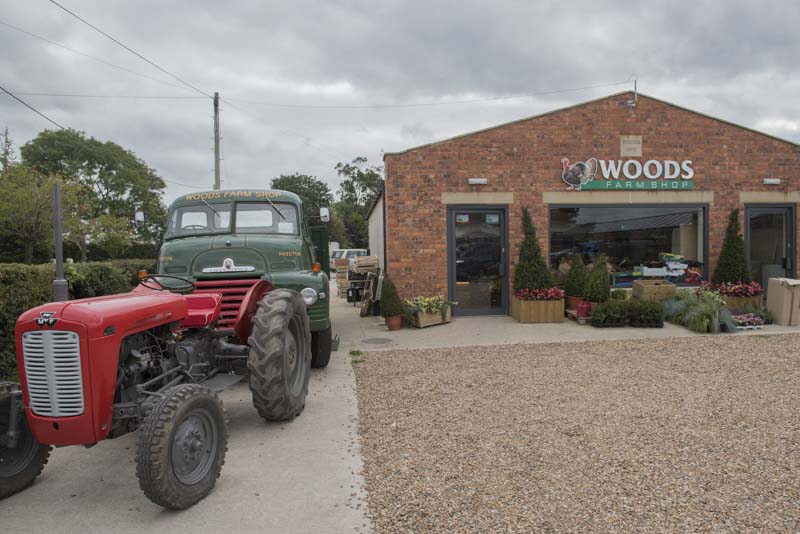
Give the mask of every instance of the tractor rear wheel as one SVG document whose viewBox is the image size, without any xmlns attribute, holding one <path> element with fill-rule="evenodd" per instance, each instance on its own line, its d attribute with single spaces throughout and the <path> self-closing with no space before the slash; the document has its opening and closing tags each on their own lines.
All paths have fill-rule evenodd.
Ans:
<svg viewBox="0 0 800 534">
<path fill-rule="evenodd" d="M 249 349 L 248 365 L 253 403 L 261 416 L 268 421 L 282 421 L 291 419 L 300 414 L 304 407 L 307 394 L 311 359 L 311 339 L 309 322 L 305 303 L 299 293 L 285 289 L 276 289 L 266 294 L 259 303 L 252 320 L 252 330 L 248 340 Z"/>
<path fill-rule="evenodd" d="M 332 344 L 332 328 L 330 325 L 327 329 L 317 332 L 312 332 L 312 339 L 311 343 L 312 349 L 312 353 L 311 368 L 325 368 L 328 364 L 330 360 Z"/>
<path fill-rule="evenodd" d="M 8 382 L 0 382 L 0 499 L 10 496 L 30 486 L 43 469 L 49 458 L 51 447 L 39 444 L 34 437 L 28 426 L 27 419 L 22 411 L 16 405 L 15 393 L 20 392 L 19 384 Z M 16 418 L 16 423 L 19 434 L 13 447 L 9 446 L 7 433 L 12 415 Z"/>
<path fill-rule="evenodd" d="M 168 509 L 179 510 L 189 508 L 207 496 L 213 488 L 224 464 L 228 437 L 225 412 L 221 401 L 213 391 L 199 384 L 180 384 L 165 391 L 162 397 L 147 414 L 139 430 L 136 457 L 136 473 L 141 488 L 151 501 Z"/>
</svg>

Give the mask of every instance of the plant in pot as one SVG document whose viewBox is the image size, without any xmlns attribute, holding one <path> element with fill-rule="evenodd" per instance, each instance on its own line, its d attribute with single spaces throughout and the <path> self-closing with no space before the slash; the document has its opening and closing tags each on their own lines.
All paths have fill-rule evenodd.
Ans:
<svg viewBox="0 0 800 534">
<path fill-rule="evenodd" d="M 519 257 L 516 267 L 513 284 L 514 295 L 511 299 L 510 313 L 518 322 L 525 323 L 562 322 L 564 317 L 564 292 L 555 286 L 552 274 L 542 254 L 535 227 L 532 222 L 527 208 L 522 208 L 523 241 L 519 250 Z"/>
<path fill-rule="evenodd" d="M 587 280 L 588 272 L 580 255 L 576 255 L 565 281 L 566 303 L 567 310 L 576 310 L 579 304 L 583 299 Z"/>
<path fill-rule="evenodd" d="M 422 328 L 438 324 L 450 322 L 451 318 L 451 307 L 457 304 L 457 302 L 447 300 L 444 296 L 440 295 L 431 297 L 419 296 L 412 299 L 406 299 L 404 303 L 410 323 L 418 328 Z"/>
<path fill-rule="evenodd" d="M 749 283 L 752 278 L 747 266 L 747 260 L 744 240 L 740 232 L 739 208 L 731 210 L 725 236 L 717 264 L 712 275 L 713 284 L 737 283 L 742 282 Z"/>
<path fill-rule="evenodd" d="M 597 327 L 622 327 L 627 325 L 630 318 L 630 301 L 611 300 L 606 302 L 598 304 L 592 314 L 592 318 L 591 325 Z"/>
<path fill-rule="evenodd" d="M 385 319 L 385 323 L 390 331 L 397 330 L 402 327 L 402 319 L 406 312 L 405 307 L 398 295 L 395 285 L 388 275 L 384 275 L 383 282 L 381 288 L 381 298 L 380 302 L 381 314 Z"/>
<path fill-rule="evenodd" d="M 587 277 L 586 288 L 584 294 L 584 298 L 592 304 L 592 310 L 593 312 L 597 304 L 608 301 L 610 297 L 610 278 L 605 255 L 600 255 L 595 259 L 594 266 Z"/>
<path fill-rule="evenodd" d="M 630 323 L 632 327 L 646 327 L 663 328 L 663 311 L 662 304 L 657 301 L 638 301 L 630 301 L 629 309 Z"/>
</svg>

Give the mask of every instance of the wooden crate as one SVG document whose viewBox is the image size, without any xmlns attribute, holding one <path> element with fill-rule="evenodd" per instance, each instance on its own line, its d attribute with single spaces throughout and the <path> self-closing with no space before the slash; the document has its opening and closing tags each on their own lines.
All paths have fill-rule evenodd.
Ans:
<svg viewBox="0 0 800 534">
<path fill-rule="evenodd" d="M 373 271 L 377 270 L 379 266 L 378 257 L 376 256 L 358 256 L 355 260 L 355 271 L 361 273 Z"/>
<path fill-rule="evenodd" d="M 511 316 L 521 323 L 561 323 L 564 319 L 564 299 L 554 300 L 543 300 L 525 301 L 512 297 L 510 304 L 510 310 Z"/>
<path fill-rule="evenodd" d="M 424 313 L 417 313 L 414 318 L 414 325 L 418 328 L 424 328 L 438 324 L 449 323 L 451 320 L 451 308 L 449 307 L 445 310 L 444 319 L 440 312 Z"/>
<path fill-rule="evenodd" d="M 641 300 L 662 301 L 675 295 L 676 288 L 675 284 L 662 280 L 636 280 L 633 282 L 632 295 L 633 299 Z"/>
<path fill-rule="evenodd" d="M 743 310 L 750 307 L 758 309 L 762 308 L 762 295 L 756 295 L 758 296 L 742 297 L 725 296 L 726 308 L 737 310 Z"/>
</svg>

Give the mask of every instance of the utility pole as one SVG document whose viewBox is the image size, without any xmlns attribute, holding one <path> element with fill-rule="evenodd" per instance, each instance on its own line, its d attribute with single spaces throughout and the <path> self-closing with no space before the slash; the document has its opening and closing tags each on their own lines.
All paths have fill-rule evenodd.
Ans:
<svg viewBox="0 0 800 534">
<path fill-rule="evenodd" d="M 53 188 L 54 203 L 53 207 L 55 239 L 55 260 L 56 276 L 53 282 L 53 301 L 56 302 L 68 300 L 68 287 L 67 282 L 64 278 L 63 251 L 63 241 L 61 215 L 61 192 L 60 183 L 56 182 Z"/>
<path fill-rule="evenodd" d="M 220 139 L 219 116 L 219 93 L 215 91 L 213 100 L 214 114 L 214 149 L 215 165 L 214 169 L 215 175 L 214 186 L 214 190 L 218 190 L 221 189 L 220 178 Z"/>
</svg>

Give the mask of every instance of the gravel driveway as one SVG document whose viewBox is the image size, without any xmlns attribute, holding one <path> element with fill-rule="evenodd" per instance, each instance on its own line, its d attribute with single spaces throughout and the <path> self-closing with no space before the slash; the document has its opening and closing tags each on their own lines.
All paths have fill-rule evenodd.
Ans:
<svg viewBox="0 0 800 534">
<path fill-rule="evenodd" d="M 359 393 L 360 424 L 370 511 L 377 532 L 445 532 L 616 531 L 639 532 L 736 531 L 799 531 L 800 520 L 800 335 L 730 336 L 568 343 L 375 352 L 353 357 Z"/>
</svg>

